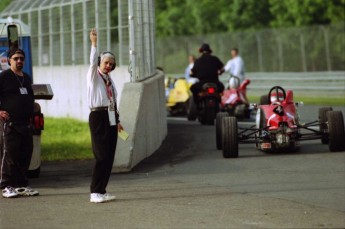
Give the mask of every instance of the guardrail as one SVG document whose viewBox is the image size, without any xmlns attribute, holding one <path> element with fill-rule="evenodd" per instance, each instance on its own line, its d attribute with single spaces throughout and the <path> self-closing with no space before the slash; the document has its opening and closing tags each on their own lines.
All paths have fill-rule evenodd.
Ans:
<svg viewBox="0 0 345 229">
<path fill-rule="evenodd" d="M 341 92 L 345 93 L 345 71 L 338 71 L 334 72 L 249 72 L 245 77 L 251 80 L 251 84 L 247 86 L 249 90 L 266 90 L 271 87 L 277 85 L 294 90 L 315 91 L 332 91 Z M 220 76 L 220 80 L 226 85 L 229 78 L 229 74 L 225 73 Z M 171 76 L 175 78 L 183 77 L 183 74 L 166 74 L 167 76 Z"/>
</svg>

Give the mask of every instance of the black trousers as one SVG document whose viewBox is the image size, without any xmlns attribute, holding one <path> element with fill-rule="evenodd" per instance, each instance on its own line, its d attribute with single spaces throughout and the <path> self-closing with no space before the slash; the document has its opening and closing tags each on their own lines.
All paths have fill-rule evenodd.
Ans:
<svg viewBox="0 0 345 229">
<path fill-rule="evenodd" d="M 118 133 L 117 126 L 110 126 L 109 124 L 108 111 L 92 111 L 89 116 L 89 125 L 91 134 L 92 146 L 93 151 L 95 159 L 95 164 L 93 170 L 91 185 L 90 189 L 91 193 L 99 193 L 103 194 L 106 193 L 106 188 L 110 177 L 115 155 L 117 140 Z"/>
<path fill-rule="evenodd" d="M 17 187 L 24 187 L 28 186 L 27 172 L 29 167 L 32 155 L 33 148 L 33 144 L 32 129 L 30 125 L 18 125 L 0 120 L 0 153 L 1 157 L 0 172 L 0 186 L 2 189 L 8 186 Z"/>
</svg>

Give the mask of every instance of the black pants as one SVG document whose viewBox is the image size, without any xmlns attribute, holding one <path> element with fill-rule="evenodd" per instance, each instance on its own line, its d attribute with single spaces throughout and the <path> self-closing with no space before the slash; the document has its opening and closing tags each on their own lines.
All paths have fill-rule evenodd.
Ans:
<svg viewBox="0 0 345 229">
<path fill-rule="evenodd" d="M 8 186 L 15 187 L 24 187 L 28 186 L 27 172 L 29 167 L 32 155 L 33 147 L 33 143 L 32 130 L 31 126 L 27 125 L 18 125 L 0 120 L 0 153 L 1 157 L 0 172 L 0 186 L 2 189 Z"/>
<path fill-rule="evenodd" d="M 203 85 L 209 82 L 201 81 L 199 82 L 198 82 L 192 85 L 190 89 L 193 94 L 193 98 L 195 103 L 197 104 L 198 100 L 198 95 L 202 90 Z M 224 86 L 222 82 L 218 81 L 219 82 L 212 82 L 215 83 L 217 85 L 217 89 L 218 93 L 222 93 L 224 90 Z"/>
<path fill-rule="evenodd" d="M 91 193 L 99 193 L 103 194 L 106 193 L 106 187 L 108 183 L 110 177 L 115 155 L 115 153 L 117 142 L 117 137 L 118 133 L 117 126 L 110 126 L 109 124 L 108 111 L 92 111 L 89 116 L 89 124 L 91 133 L 92 147 L 95 159 L 95 164 L 93 170 L 91 185 L 90 189 Z"/>
</svg>

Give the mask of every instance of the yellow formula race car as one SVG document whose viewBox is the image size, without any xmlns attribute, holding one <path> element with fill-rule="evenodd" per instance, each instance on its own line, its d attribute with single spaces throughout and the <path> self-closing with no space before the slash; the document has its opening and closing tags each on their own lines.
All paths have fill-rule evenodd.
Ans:
<svg viewBox="0 0 345 229">
<path fill-rule="evenodd" d="M 191 85 L 187 82 L 185 78 L 180 78 L 175 80 L 175 82 L 171 82 L 171 79 L 166 81 L 166 88 L 167 104 L 166 102 L 167 111 L 168 115 L 172 116 L 179 115 L 183 115 L 187 114 L 187 110 L 189 106 L 189 99 L 191 95 L 191 93 L 189 89 Z"/>
</svg>

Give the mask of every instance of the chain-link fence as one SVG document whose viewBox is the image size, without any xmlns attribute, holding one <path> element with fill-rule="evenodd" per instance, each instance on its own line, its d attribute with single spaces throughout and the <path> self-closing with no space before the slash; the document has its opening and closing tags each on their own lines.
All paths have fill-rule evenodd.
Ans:
<svg viewBox="0 0 345 229">
<path fill-rule="evenodd" d="M 210 44 L 214 55 L 218 56 L 225 64 L 230 58 L 230 49 L 237 46 L 245 62 L 246 72 L 296 72 L 319 71 L 332 71 L 345 70 L 345 42 L 344 23 L 327 26 L 315 26 L 302 28 L 268 29 L 261 30 L 199 36 L 165 38 L 157 39 L 157 47 L 156 51 L 157 59 L 157 66 L 162 66 L 167 73 L 183 73 L 186 66 L 188 65 L 187 58 L 190 53 L 196 55 L 200 45 L 205 42 Z"/>
<path fill-rule="evenodd" d="M 89 63 L 89 52 L 90 48 L 89 33 L 91 28 L 96 27 L 98 31 L 98 46 L 100 51 L 105 50 L 110 50 L 119 55 L 117 61 L 119 65 L 128 65 L 131 60 L 132 81 L 139 81 L 155 74 L 155 33 L 154 0 L 120 0 L 116 1 L 106 0 L 73 0 L 69 1 L 63 0 L 13 0 L 11 4 L 0 14 L 0 18 L 4 18 L 9 16 L 21 20 L 31 28 L 32 50 L 33 62 L 34 66 L 53 66 L 80 65 Z M 118 9 L 117 16 L 118 23 L 111 14 L 114 9 Z M 131 22 L 131 29 L 129 30 L 129 22 Z M 131 49 L 131 56 L 128 54 Z"/>
<path fill-rule="evenodd" d="M 112 8 L 116 7 L 117 2 L 108 0 L 74 0 L 70 1 L 60 0 L 13 0 L 11 4 L 0 14 L 0 18 L 4 18 L 10 16 L 13 18 L 19 19 L 28 24 L 31 30 L 32 52 L 34 66 L 57 66 L 87 64 L 89 63 L 89 52 L 90 48 L 89 33 L 91 28 L 96 27 L 99 35 L 98 46 L 100 50 L 111 50 L 116 54 L 118 50 L 118 31 L 117 24 L 115 24 L 110 15 Z"/>
</svg>

